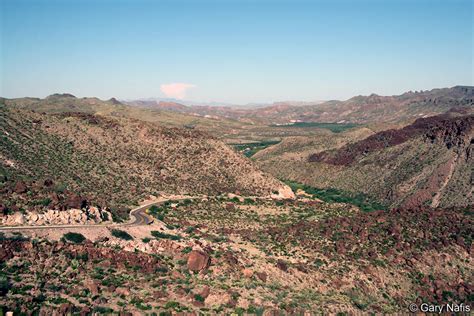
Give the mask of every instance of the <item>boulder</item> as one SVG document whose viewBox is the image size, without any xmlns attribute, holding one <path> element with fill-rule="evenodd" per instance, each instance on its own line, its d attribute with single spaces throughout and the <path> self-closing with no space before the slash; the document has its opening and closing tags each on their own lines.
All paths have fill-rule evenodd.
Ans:
<svg viewBox="0 0 474 316">
<path fill-rule="evenodd" d="M 79 315 L 82 316 L 86 316 L 90 314 L 91 313 L 91 309 L 89 307 L 85 306 L 86 307 L 82 307 L 82 308 Z"/>
<path fill-rule="evenodd" d="M 253 275 L 253 271 L 250 269 L 246 269 L 248 268 L 242 270 L 242 272 L 243 276 L 247 278 L 251 278 Z"/>
<path fill-rule="evenodd" d="M 44 182 L 44 186 L 47 187 L 51 187 L 54 183 L 51 179 L 46 179 Z"/>
<path fill-rule="evenodd" d="M 174 270 L 173 270 L 171 274 L 171 277 L 175 279 L 184 279 L 184 275 L 178 271 Z"/>
<path fill-rule="evenodd" d="M 276 265 L 277 267 L 278 268 L 283 271 L 286 272 L 288 271 L 288 266 L 286 262 L 280 259 L 279 258 Z"/>
<path fill-rule="evenodd" d="M 210 294 L 205 300 L 205 305 L 211 307 L 216 307 L 229 304 L 232 300 L 232 296 L 228 293 L 216 293 L 214 294 Z"/>
<path fill-rule="evenodd" d="M 38 221 L 39 217 L 39 215 L 35 212 L 31 212 L 28 217 L 28 222 L 32 222 L 34 223 Z"/>
<path fill-rule="evenodd" d="M 257 272 L 256 275 L 258 278 L 259 279 L 263 282 L 266 282 L 267 280 L 267 273 L 263 272 Z"/>
<path fill-rule="evenodd" d="M 59 311 L 60 315 L 66 315 L 70 314 L 73 310 L 73 305 L 70 303 L 62 303 L 59 308 Z"/>
<path fill-rule="evenodd" d="M 87 200 L 78 195 L 73 193 L 69 193 L 67 196 L 65 203 L 65 206 L 68 208 L 82 209 L 82 208 L 86 207 L 87 203 Z"/>
<path fill-rule="evenodd" d="M 27 188 L 26 184 L 22 181 L 17 181 L 14 188 L 14 192 L 20 194 L 25 193 L 27 192 Z"/>
<path fill-rule="evenodd" d="M 98 282 L 97 282 L 93 280 L 87 280 L 84 285 L 90 292 L 93 296 L 98 295 L 99 293 L 99 287 Z"/>
<path fill-rule="evenodd" d="M 5 222 L 4 220 L 4 224 L 8 226 L 11 225 L 13 226 L 18 225 L 23 225 L 25 222 L 25 217 L 22 213 L 18 212 L 17 212 L 12 215 L 8 216 L 7 215 Z"/>
<path fill-rule="evenodd" d="M 211 262 L 210 256 L 206 253 L 202 251 L 194 250 L 192 251 L 191 251 L 188 257 L 187 264 L 188 269 L 192 271 L 201 271 L 209 267 Z"/>
<path fill-rule="evenodd" d="M 295 195 L 291 188 L 289 186 L 285 185 L 282 187 L 280 187 L 276 193 L 271 194 L 271 198 L 274 199 L 278 200 L 291 199 L 295 199 Z"/>
<path fill-rule="evenodd" d="M 209 296 L 210 292 L 210 290 L 209 286 L 204 286 L 201 288 L 196 289 L 194 293 L 199 295 L 205 299 Z"/>
<path fill-rule="evenodd" d="M 115 289 L 115 293 L 120 296 L 121 295 L 125 296 L 126 297 L 130 296 L 130 294 L 131 294 L 129 289 L 124 287 L 119 287 Z"/>
</svg>

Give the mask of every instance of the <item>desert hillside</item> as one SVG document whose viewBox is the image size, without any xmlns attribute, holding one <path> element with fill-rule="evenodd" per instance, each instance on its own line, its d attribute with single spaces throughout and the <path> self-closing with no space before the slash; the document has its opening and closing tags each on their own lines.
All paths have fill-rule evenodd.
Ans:
<svg viewBox="0 0 474 316">
<path fill-rule="evenodd" d="M 56 196 L 49 196 L 50 200 L 71 198 L 67 193 L 63 198 L 64 190 L 69 190 L 100 206 L 124 207 L 136 204 L 141 199 L 164 192 L 176 194 L 216 194 L 230 192 L 248 195 L 268 195 L 284 187 L 280 182 L 258 170 L 252 162 L 208 134 L 193 130 L 161 127 L 154 124 L 126 118 L 112 118 L 82 113 L 41 114 L 27 110 L 13 109 L 3 106 L 0 113 L 1 142 L 0 151 L 2 191 L 2 204 L 25 208 L 44 204 L 45 192 L 54 191 Z M 30 194 L 40 192 L 41 201 L 32 201 Z"/>
<path fill-rule="evenodd" d="M 68 93 L 57 93 L 44 98 L 33 98 L 29 97 L 10 99 L 0 97 L 0 104 L 4 104 L 8 107 L 47 113 L 58 113 L 77 112 L 122 118 L 130 118 L 152 123 L 168 127 L 176 127 L 199 130 L 209 132 L 216 136 L 220 136 L 224 133 L 230 133 L 234 130 L 239 130 L 248 124 L 227 119 L 203 117 L 190 113 L 179 113 L 172 111 L 171 107 L 157 108 L 153 108 L 142 106 L 131 106 L 121 102 L 114 98 L 105 101 L 95 97 L 86 97 L 80 98 Z"/>
<path fill-rule="evenodd" d="M 382 202 L 388 207 L 402 206 L 409 207 L 422 205 L 450 207 L 455 206 L 461 207 L 474 204 L 472 175 L 474 118 L 469 110 L 460 110 L 461 113 L 453 111 L 448 114 L 421 119 L 401 129 L 382 131 L 358 140 L 351 136 L 354 132 L 334 138 L 333 143 L 316 140 L 288 140 L 259 153 L 255 157 L 262 168 L 280 178 L 300 182 L 318 188 L 334 188 L 356 193 L 364 193 Z M 313 153 L 308 154 L 312 147 Z"/>
<path fill-rule="evenodd" d="M 104 227 L 93 230 L 85 228 L 61 229 L 34 231 L 35 239 L 31 238 L 31 231 L 23 234 L 0 234 L 2 241 L 0 260 L 6 264 L 0 275 L 3 279 L 1 303 L 20 314 L 32 311 L 50 315 L 57 311 L 61 314 L 74 313 L 109 315 L 119 313 L 175 315 L 180 313 L 240 315 L 395 314 L 414 301 L 448 303 L 472 302 L 473 278 L 472 216 L 464 211 L 423 208 L 368 212 L 362 212 L 350 205 L 321 203 L 307 196 L 303 199 L 286 201 L 258 200 L 250 198 L 211 198 L 169 202 L 150 211 L 157 220 L 151 225 L 128 227 L 119 234 Z"/>
</svg>

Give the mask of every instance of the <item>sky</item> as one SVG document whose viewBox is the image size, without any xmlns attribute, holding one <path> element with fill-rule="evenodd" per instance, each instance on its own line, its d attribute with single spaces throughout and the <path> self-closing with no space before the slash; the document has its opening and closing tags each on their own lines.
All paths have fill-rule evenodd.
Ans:
<svg viewBox="0 0 474 316">
<path fill-rule="evenodd" d="M 26 96 L 43 97 L 55 93 L 71 93 L 77 96 L 95 96 L 101 98 L 133 99 L 155 97 L 166 97 L 207 102 L 213 101 L 240 104 L 293 100 L 308 101 L 342 99 L 374 93 L 385 95 L 457 85 L 474 85 L 473 46 L 473 0 L 335 0 L 331 1 L 269 0 L 186 0 L 162 1 L 128 0 L 0 0 L 0 96 L 9 98 Z"/>
</svg>

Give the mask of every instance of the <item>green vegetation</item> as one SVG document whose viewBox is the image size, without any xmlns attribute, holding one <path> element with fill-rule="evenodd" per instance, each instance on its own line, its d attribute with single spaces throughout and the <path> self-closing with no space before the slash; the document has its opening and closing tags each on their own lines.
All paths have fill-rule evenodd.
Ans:
<svg viewBox="0 0 474 316">
<path fill-rule="evenodd" d="M 4 296 L 9 291 L 10 287 L 11 287 L 8 279 L 6 275 L 4 274 L 0 274 L 0 296 Z"/>
<path fill-rule="evenodd" d="M 250 157 L 257 153 L 257 152 L 266 148 L 273 145 L 280 143 L 280 141 L 262 141 L 260 142 L 251 143 L 239 144 L 229 144 L 232 146 L 238 151 L 243 153 L 246 157 Z"/>
<path fill-rule="evenodd" d="M 9 236 L 7 236 L 2 232 L 0 232 L 0 241 L 8 240 L 15 241 L 25 241 L 29 239 L 28 237 L 24 236 L 19 232 L 11 232 L 13 233 Z"/>
<path fill-rule="evenodd" d="M 307 122 L 296 122 L 296 123 L 285 125 L 272 125 L 270 126 L 287 127 L 308 128 L 316 128 L 327 129 L 334 133 L 338 133 L 360 126 L 359 124 L 349 123 L 329 123 Z"/>
<path fill-rule="evenodd" d="M 152 205 L 148 210 L 148 214 L 156 218 L 161 221 L 162 221 L 165 219 L 165 215 L 166 215 L 168 211 L 165 207 L 161 207 L 156 205 Z"/>
<path fill-rule="evenodd" d="M 63 235 L 64 240 L 77 244 L 79 244 L 85 241 L 86 239 L 83 235 L 79 233 L 69 232 Z"/>
<path fill-rule="evenodd" d="M 133 240 L 133 237 L 131 235 L 124 231 L 116 229 L 112 229 L 111 232 L 112 236 L 125 240 Z"/>
<path fill-rule="evenodd" d="M 158 231 L 151 231 L 152 236 L 158 239 L 165 239 L 176 240 L 180 240 L 181 238 L 180 236 L 169 234 Z"/>
<path fill-rule="evenodd" d="M 199 302 L 203 302 L 206 300 L 199 294 L 195 294 L 194 297 L 195 300 Z"/>
<path fill-rule="evenodd" d="M 292 181 L 283 181 L 292 188 L 291 189 L 295 192 L 299 189 L 303 190 L 307 193 L 312 195 L 317 198 L 322 200 L 328 203 L 345 203 L 354 205 L 358 207 L 363 211 L 368 212 L 378 210 L 386 210 L 387 206 L 372 199 L 366 195 L 361 193 L 353 193 L 347 192 L 333 188 L 322 189 L 320 188 L 316 188 Z"/>
<path fill-rule="evenodd" d="M 52 202 L 50 198 L 42 198 L 44 199 L 34 200 L 31 202 L 33 205 L 41 205 L 46 207 L 47 206 Z"/>
</svg>

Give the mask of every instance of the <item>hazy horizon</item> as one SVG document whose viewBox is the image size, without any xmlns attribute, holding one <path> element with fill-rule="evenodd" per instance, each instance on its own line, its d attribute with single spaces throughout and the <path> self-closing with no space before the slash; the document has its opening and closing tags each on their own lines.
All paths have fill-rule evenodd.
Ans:
<svg viewBox="0 0 474 316">
<path fill-rule="evenodd" d="M 423 90 L 473 84 L 472 2 L 464 0 L 446 2 L 421 0 L 357 1 L 357 5 L 348 1 L 256 1 L 158 1 L 111 1 L 1 0 L 0 95 L 4 97 L 44 97 L 53 93 L 69 93 L 79 96 L 125 99 L 170 98 L 201 103 L 215 102 L 232 104 L 269 103 L 289 100 L 308 102 L 337 99 L 344 100 L 357 95 L 398 95 L 408 91 Z"/>
</svg>

